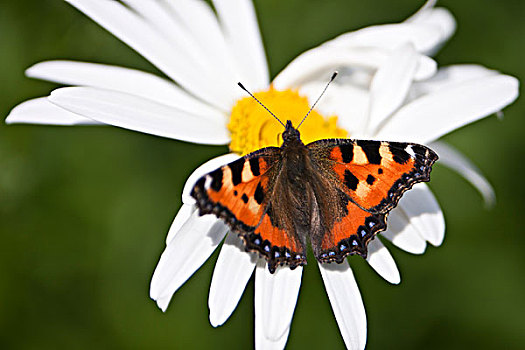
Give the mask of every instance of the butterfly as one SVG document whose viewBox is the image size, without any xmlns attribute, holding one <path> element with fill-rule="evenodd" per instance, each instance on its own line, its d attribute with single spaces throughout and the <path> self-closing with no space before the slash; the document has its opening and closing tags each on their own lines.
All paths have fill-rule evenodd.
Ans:
<svg viewBox="0 0 525 350">
<path fill-rule="evenodd" d="M 322 139 L 305 145 L 301 140 L 299 132 L 288 119 L 282 137 L 283 141 L 281 147 L 268 147 L 260 149 L 202 176 L 192 188 L 191 195 L 195 200 L 200 215 L 213 214 L 224 221 L 244 242 L 246 251 L 257 252 L 265 258 L 270 272 L 274 273 L 278 265 L 287 265 L 292 269 L 306 264 L 306 249 L 309 242 L 315 257 L 320 263 L 342 263 L 347 256 L 357 254 L 366 259 L 368 243 L 380 232 L 386 230 L 386 216 L 398 203 L 403 193 L 419 182 L 429 181 L 431 169 L 438 157 L 430 148 L 420 144 L 369 140 L 337 139 Z"/>
</svg>

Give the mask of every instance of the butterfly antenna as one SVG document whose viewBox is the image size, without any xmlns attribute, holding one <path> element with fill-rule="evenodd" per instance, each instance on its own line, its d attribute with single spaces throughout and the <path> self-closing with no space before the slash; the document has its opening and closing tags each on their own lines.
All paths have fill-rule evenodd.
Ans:
<svg viewBox="0 0 525 350">
<path fill-rule="evenodd" d="M 328 87 L 336 77 L 338 74 L 338 72 L 336 70 L 332 75 L 329 81 L 320 95 L 307 113 L 299 124 L 296 129 L 298 129 L 302 124 L 314 108 L 326 91 Z"/>
<path fill-rule="evenodd" d="M 252 98 L 256 101 L 267 111 L 284 127 L 286 127 L 280 119 L 273 113 L 260 101 L 249 91 L 244 87 L 242 83 L 238 82 L 239 87 L 249 94 Z"/>
</svg>

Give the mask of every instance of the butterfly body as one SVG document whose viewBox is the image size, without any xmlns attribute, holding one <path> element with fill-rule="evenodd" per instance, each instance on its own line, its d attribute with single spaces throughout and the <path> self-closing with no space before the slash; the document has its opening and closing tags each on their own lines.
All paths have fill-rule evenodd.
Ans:
<svg viewBox="0 0 525 350">
<path fill-rule="evenodd" d="M 273 273 L 278 265 L 289 265 L 292 269 L 306 264 L 306 248 L 309 241 L 316 260 L 324 263 L 333 262 L 341 263 L 347 255 L 358 254 L 366 258 L 368 242 L 379 232 L 386 229 L 386 217 L 389 211 L 394 208 L 402 194 L 417 182 L 428 181 L 432 165 L 437 159 L 437 155 L 427 147 L 418 144 L 342 139 L 324 139 L 304 145 L 298 132 L 289 120 L 282 135 L 283 141 L 281 147 L 267 147 L 249 154 L 200 178 L 190 193 L 196 200 L 200 215 L 213 214 L 222 219 L 243 239 L 247 251 L 256 251 L 268 261 L 269 270 Z"/>
</svg>

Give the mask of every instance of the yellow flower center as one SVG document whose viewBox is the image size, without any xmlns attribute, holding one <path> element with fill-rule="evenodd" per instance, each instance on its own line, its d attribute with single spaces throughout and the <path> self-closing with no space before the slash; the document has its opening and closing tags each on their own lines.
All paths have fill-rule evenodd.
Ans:
<svg viewBox="0 0 525 350">
<path fill-rule="evenodd" d="M 228 128 L 231 133 L 231 139 L 230 148 L 233 152 L 244 155 L 264 147 L 282 145 L 282 139 L 281 135 L 284 130 L 283 126 L 277 121 L 261 106 L 251 97 L 239 99 L 232 109 Z M 292 90 L 279 91 L 270 86 L 269 90 L 253 94 L 285 124 L 287 120 L 291 120 L 293 125 L 297 127 L 310 108 L 307 98 Z M 344 138 L 349 135 L 345 130 L 337 127 L 337 116 L 325 117 L 313 110 L 300 128 L 301 138 L 305 144 L 321 139 L 330 138 Z"/>
</svg>

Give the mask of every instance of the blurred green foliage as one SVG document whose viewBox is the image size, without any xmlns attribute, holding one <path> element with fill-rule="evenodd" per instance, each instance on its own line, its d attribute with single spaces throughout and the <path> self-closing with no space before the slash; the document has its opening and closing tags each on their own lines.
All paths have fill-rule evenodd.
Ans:
<svg viewBox="0 0 525 350">
<path fill-rule="evenodd" d="M 149 280 L 164 245 L 165 234 L 180 204 L 182 186 L 189 173 L 202 162 L 224 152 L 227 148 L 199 146 L 109 127 L 62 127 L 0 124 L 0 345 L 2 349 L 250 348 L 253 343 L 253 280 L 249 285 L 235 313 L 224 326 L 214 330 L 208 323 L 207 294 L 216 254 L 177 292 L 164 315 L 148 297 Z M 506 109 L 503 122 L 491 116 L 445 138 L 469 156 L 485 173 L 496 189 L 498 204 L 488 212 L 474 189 L 452 172 L 437 165 L 431 186 L 443 207 L 447 222 L 447 235 L 442 248 L 429 247 L 423 256 L 414 256 L 392 247 L 403 281 L 398 287 L 384 281 L 358 257 L 350 258 L 366 305 L 368 320 L 368 349 L 404 349 L 525 348 L 525 232 L 523 225 L 525 189 L 522 180 L 525 156 L 524 120 L 525 106 L 523 99 Z M 24 68 L 46 59 L 71 59 L 115 64 L 157 72 L 147 61 L 64 2 L 55 0 L 0 0 L 0 60 L 1 74 L 0 114 L 6 116 L 11 108 L 27 99 L 47 94 L 55 85 L 24 78 Z M 414 12 L 424 2 L 412 0 L 332 0 L 256 0 L 256 6 L 273 76 L 299 53 L 341 33 L 372 24 L 401 21 Z M 441 65 L 476 62 L 516 76 L 523 81 L 524 73 L 525 2 L 518 0 L 444 0 L 439 4 L 452 10 L 458 21 L 458 32 L 436 57 Z M 340 348 L 344 347 L 315 263 L 306 268 L 288 344 L 288 348 Z"/>
</svg>

